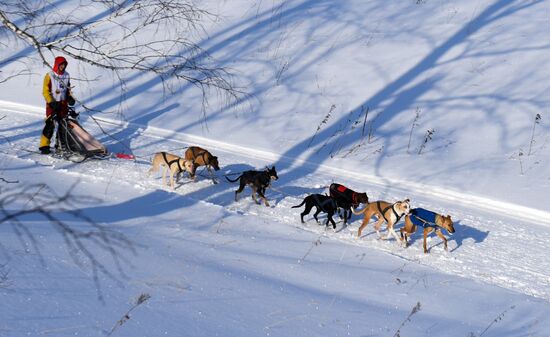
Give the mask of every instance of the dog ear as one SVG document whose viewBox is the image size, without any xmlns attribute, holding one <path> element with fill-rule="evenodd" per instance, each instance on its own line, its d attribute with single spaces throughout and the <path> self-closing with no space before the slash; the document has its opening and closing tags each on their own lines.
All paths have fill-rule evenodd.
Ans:
<svg viewBox="0 0 550 337">
<path fill-rule="evenodd" d="M 408 198 L 407 197 L 404 201 L 404 202 L 409 203 L 410 203 L 410 199 Z"/>
</svg>

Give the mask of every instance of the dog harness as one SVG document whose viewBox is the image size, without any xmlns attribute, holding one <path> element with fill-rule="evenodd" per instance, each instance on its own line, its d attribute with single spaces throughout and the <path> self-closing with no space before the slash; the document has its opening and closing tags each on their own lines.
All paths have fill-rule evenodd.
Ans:
<svg viewBox="0 0 550 337">
<path fill-rule="evenodd" d="M 168 160 L 166 152 L 161 152 L 162 155 L 169 168 L 171 168 L 172 164 L 176 163 L 178 168 L 179 172 L 183 172 L 184 170 L 181 166 L 179 160 L 180 159 L 173 159 L 172 161 L 168 161 Z"/>
<path fill-rule="evenodd" d="M 422 208 L 415 208 L 410 211 L 410 219 L 413 224 L 417 226 L 425 228 L 428 227 L 435 228 L 440 227 L 436 223 L 436 213 L 427 210 Z"/>
<path fill-rule="evenodd" d="M 382 216 L 386 222 L 388 222 L 390 221 L 386 218 L 385 213 L 390 209 L 391 209 L 396 218 L 395 224 L 396 223 L 398 223 L 402 216 L 403 215 L 398 215 L 394 208 L 395 204 L 395 203 L 383 209 L 382 210 L 380 201 L 377 201 L 377 207 Z"/>
<path fill-rule="evenodd" d="M 206 151 L 202 150 L 198 151 L 198 155 L 195 151 L 196 149 L 192 147 L 191 146 L 191 151 L 193 155 L 194 158 L 202 157 L 203 161 L 203 162 L 206 166 L 207 163 L 206 158 Z"/>
</svg>

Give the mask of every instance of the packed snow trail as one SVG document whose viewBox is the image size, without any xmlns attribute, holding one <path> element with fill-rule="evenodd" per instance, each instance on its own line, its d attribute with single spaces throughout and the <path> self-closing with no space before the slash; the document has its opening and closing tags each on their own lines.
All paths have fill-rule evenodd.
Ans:
<svg viewBox="0 0 550 337">
<path fill-rule="evenodd" d="M 5 104 L 0 113 L 4 115 L 0 150 L 9 158 L 17 158 L 40 164 L 61 174 L 76 175 L 91 181 L 102 180 L 108 182 L 107 186 L 114 184 L 150 191 L 161 188 L 159 177 L 147 177 L 150 155 L 161 150 L 181 153 L 189 145 L 205 146 L 219 157 L 221 169 L 216 175 L 219 183 L 215 184 L 202 173 L 195 183 L 183 177 L 175 192 L 196 203 L 208 203 L 224 207 L 229 212 L 277 222 L 284 226 L 302 228 L 343 244 L 365 247 L 367 256 L 370 249 L 381 251 L 445 272 L 496 285 L 550 301 L 550 274 L 546 266 L 547 251 L 550 246 L 550 217 L 548 213 L 477 197 L 448 192 L 437 187 L 416 186 L 412 183 L 392 182 L 385 183 L 357 173 L 321 166 L 315 174 L 300 176 L 297 169 L 292 177 L 285 174 L 286 170 L 278 172 L 280 178 L 266 194 L 273 207 L 257 206 L 250 197 L 250 190 L 246 188 L 238 202 L 233 201 L 237 184 L 229 184 L 222 176 L 269 165 L 280 159 L 276 155 L 152 128 L 133 126 L 129 134 L 125 134 L 127 127 L 105 122 L 101 127 L 109 134 L 117 133 L 117 139 L 127 142 L 138 160 L 134 161 L 112 159 L 76 164 L 33 153 L 42 124 L 37 108 Z M 361 219 L 354 217 L 352 223 L 343 228 L 340 220 L 335 233 L 315 223 L 311 215 L 305 217 L 307 224 L 301 225 L 299 214 L 302 210 L 289 207 L 299 204 L 306 195 L 312 193 L 326 193 L 328 185 L 335 180 L 359 191 L 367 191 L 370 200 L 398 200 L 409 197 L 413 207 L 421 207 L 452 215 L 457 233 L 449 237 L 449 253 L 443 250 L 441 240 L 432 234 L 428 243 L 430 254 L 423 254 L 421 231 L 412 236 L 410 246 L 404 249 L 393 240 L 379 240 L 371 224 L 365 229 L 363 237 L 358 239 L 356 235 Z M 94 128 L 94 123 L 88 119 L 82 125 L 109 147 L 121 146 Z M 108 186 L 103 193 L 110 193 Z"/>
</svg>

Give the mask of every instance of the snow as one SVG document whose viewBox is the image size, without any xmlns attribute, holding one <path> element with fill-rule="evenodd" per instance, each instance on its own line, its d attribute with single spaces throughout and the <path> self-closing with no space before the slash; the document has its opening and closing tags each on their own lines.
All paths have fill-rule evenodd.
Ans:
<svg viewBox="0 0 550 337">
<path fill-rule="evenodd" d="M 438 336 L 546 336 L 550 334 L 550 273 L 546 262 L 550 233 L 550 215 L 546 202 L 550 180 L 547 115 L 549 57 L 546 44 L 549 3 L 538 1 L 418 1 L 256 1 L 205 2 L 221 19 L 207 24 L 208 37 L 202 43 L 220 65 L 231 67 L 254 97 L 239 106 L 224 109 L 214 98 L 204 124 L 199 93 L 188 88 L 167 94 L 155 78 L 134 76 L 120 108 L 120 95 L 108 74 L 70 60 L 69 70 L 74 78 L 99 75 L 94 83 L 78 82 L 79 99 L 97 110 L 122 112 L 92 114 L 107 136 L 86 112 L 80 117 L 84 127 L 115 152 L 133 152 L 137 161 L 114 159 L 74 163 L 35 154 L 44 111 L 40 88 L 44 68 L 35 63 L 32 75 L 14 78 L 0 85 L 0 177 L 15 184 L 0 181 L 1 194 L 28 186 L 37 194 L 44 183 L 61 195 L 72 187 L 79 198 L 73 207 L 111 233 L 120 233 L 133 244 L 129 247 L 117 243 L 114 255 L 96 242 L 87 241 L 87 246 L 109 273 L 95 273 L 90 259 L 70 251 L 56 227 L 37 214 L 24 215 L 20 222 L 32 231 L 34 241 L 16 231 L 16 226 L 5 222 L 1 227 L 0 271 L 8 276 L 1 284 L 0 336 L 105 336 L 143 292 L 152 298 L 133 310 L 128 321 L 117 327 L 112 336 L 386 336 Z M 412 205 L 451 215 L 457 232 L 448 236 L 449 252 L 444 252 L 441 240 L 432 234 L 428 240 L 429 254 L 422 253 L 422 233 L 415 233 L 406 249 L 393 240 L 378 240 L 371 223 L 360 238 L 355 237 L 361 220 L 357 215 L 347 227 L 338 221 L 336 231 L 317 225 L 309 214 L 301 225 L 298 209 L 291 209 L 309 193 L 327 193 L 330 182 L 338 182 L 369 194 L 369 199 L 394 201 L 410 197 Z M 163 150 L 181 154 L 190 145 L 205 146 L 221 159 L 215 185 L 204 170 L 195 183 L 183 177 L 175 191 L 161 185 L 159 176 L 147 176 L 152 153 Z M 233 201 L 237 184 L 228 183 L 222 176 L 275 164 L 280 178 L 266 193 L 272 207 L 254 205 L 248 187 L 237 202 Z M 94 228 L 59 205 L 51 205 L 54 214 L 83 232 Z M 536 112 L 542 114 L 542 122 L 535 127 L 533 153 L 527 156 Z M 434 137 L 418 155 L 427 129 L 435 128 Z M 28 208 L 29 201 L 22 199 L 9 206 L 9 211 Z M 4 62 L 2 72 L 17 70 L 18 62 Z M 0 50 L 3 58 L 24 47 L 17 44 L 14 50 Z M 416 111 L 420 117 L 408 144 Z M 407 319 L 418 302 L 421 308 Z"/>
</svg>

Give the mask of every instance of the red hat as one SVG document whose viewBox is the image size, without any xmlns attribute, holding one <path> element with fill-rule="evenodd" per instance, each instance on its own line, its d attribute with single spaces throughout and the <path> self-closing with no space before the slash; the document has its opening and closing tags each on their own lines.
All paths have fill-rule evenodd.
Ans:
<svg viewBox="0 0 550 337">
<path fill-rule="evenodd" d="M 53 68 L 54 72 L 60 75 L 62 74 L 59 70 L 59 66 L 64 63 L 66 68 L 68 64 L 67 60 L 63 57 L 61 56 L 59 56 L 55 58 L 54 64 Z"/>
</svg>

